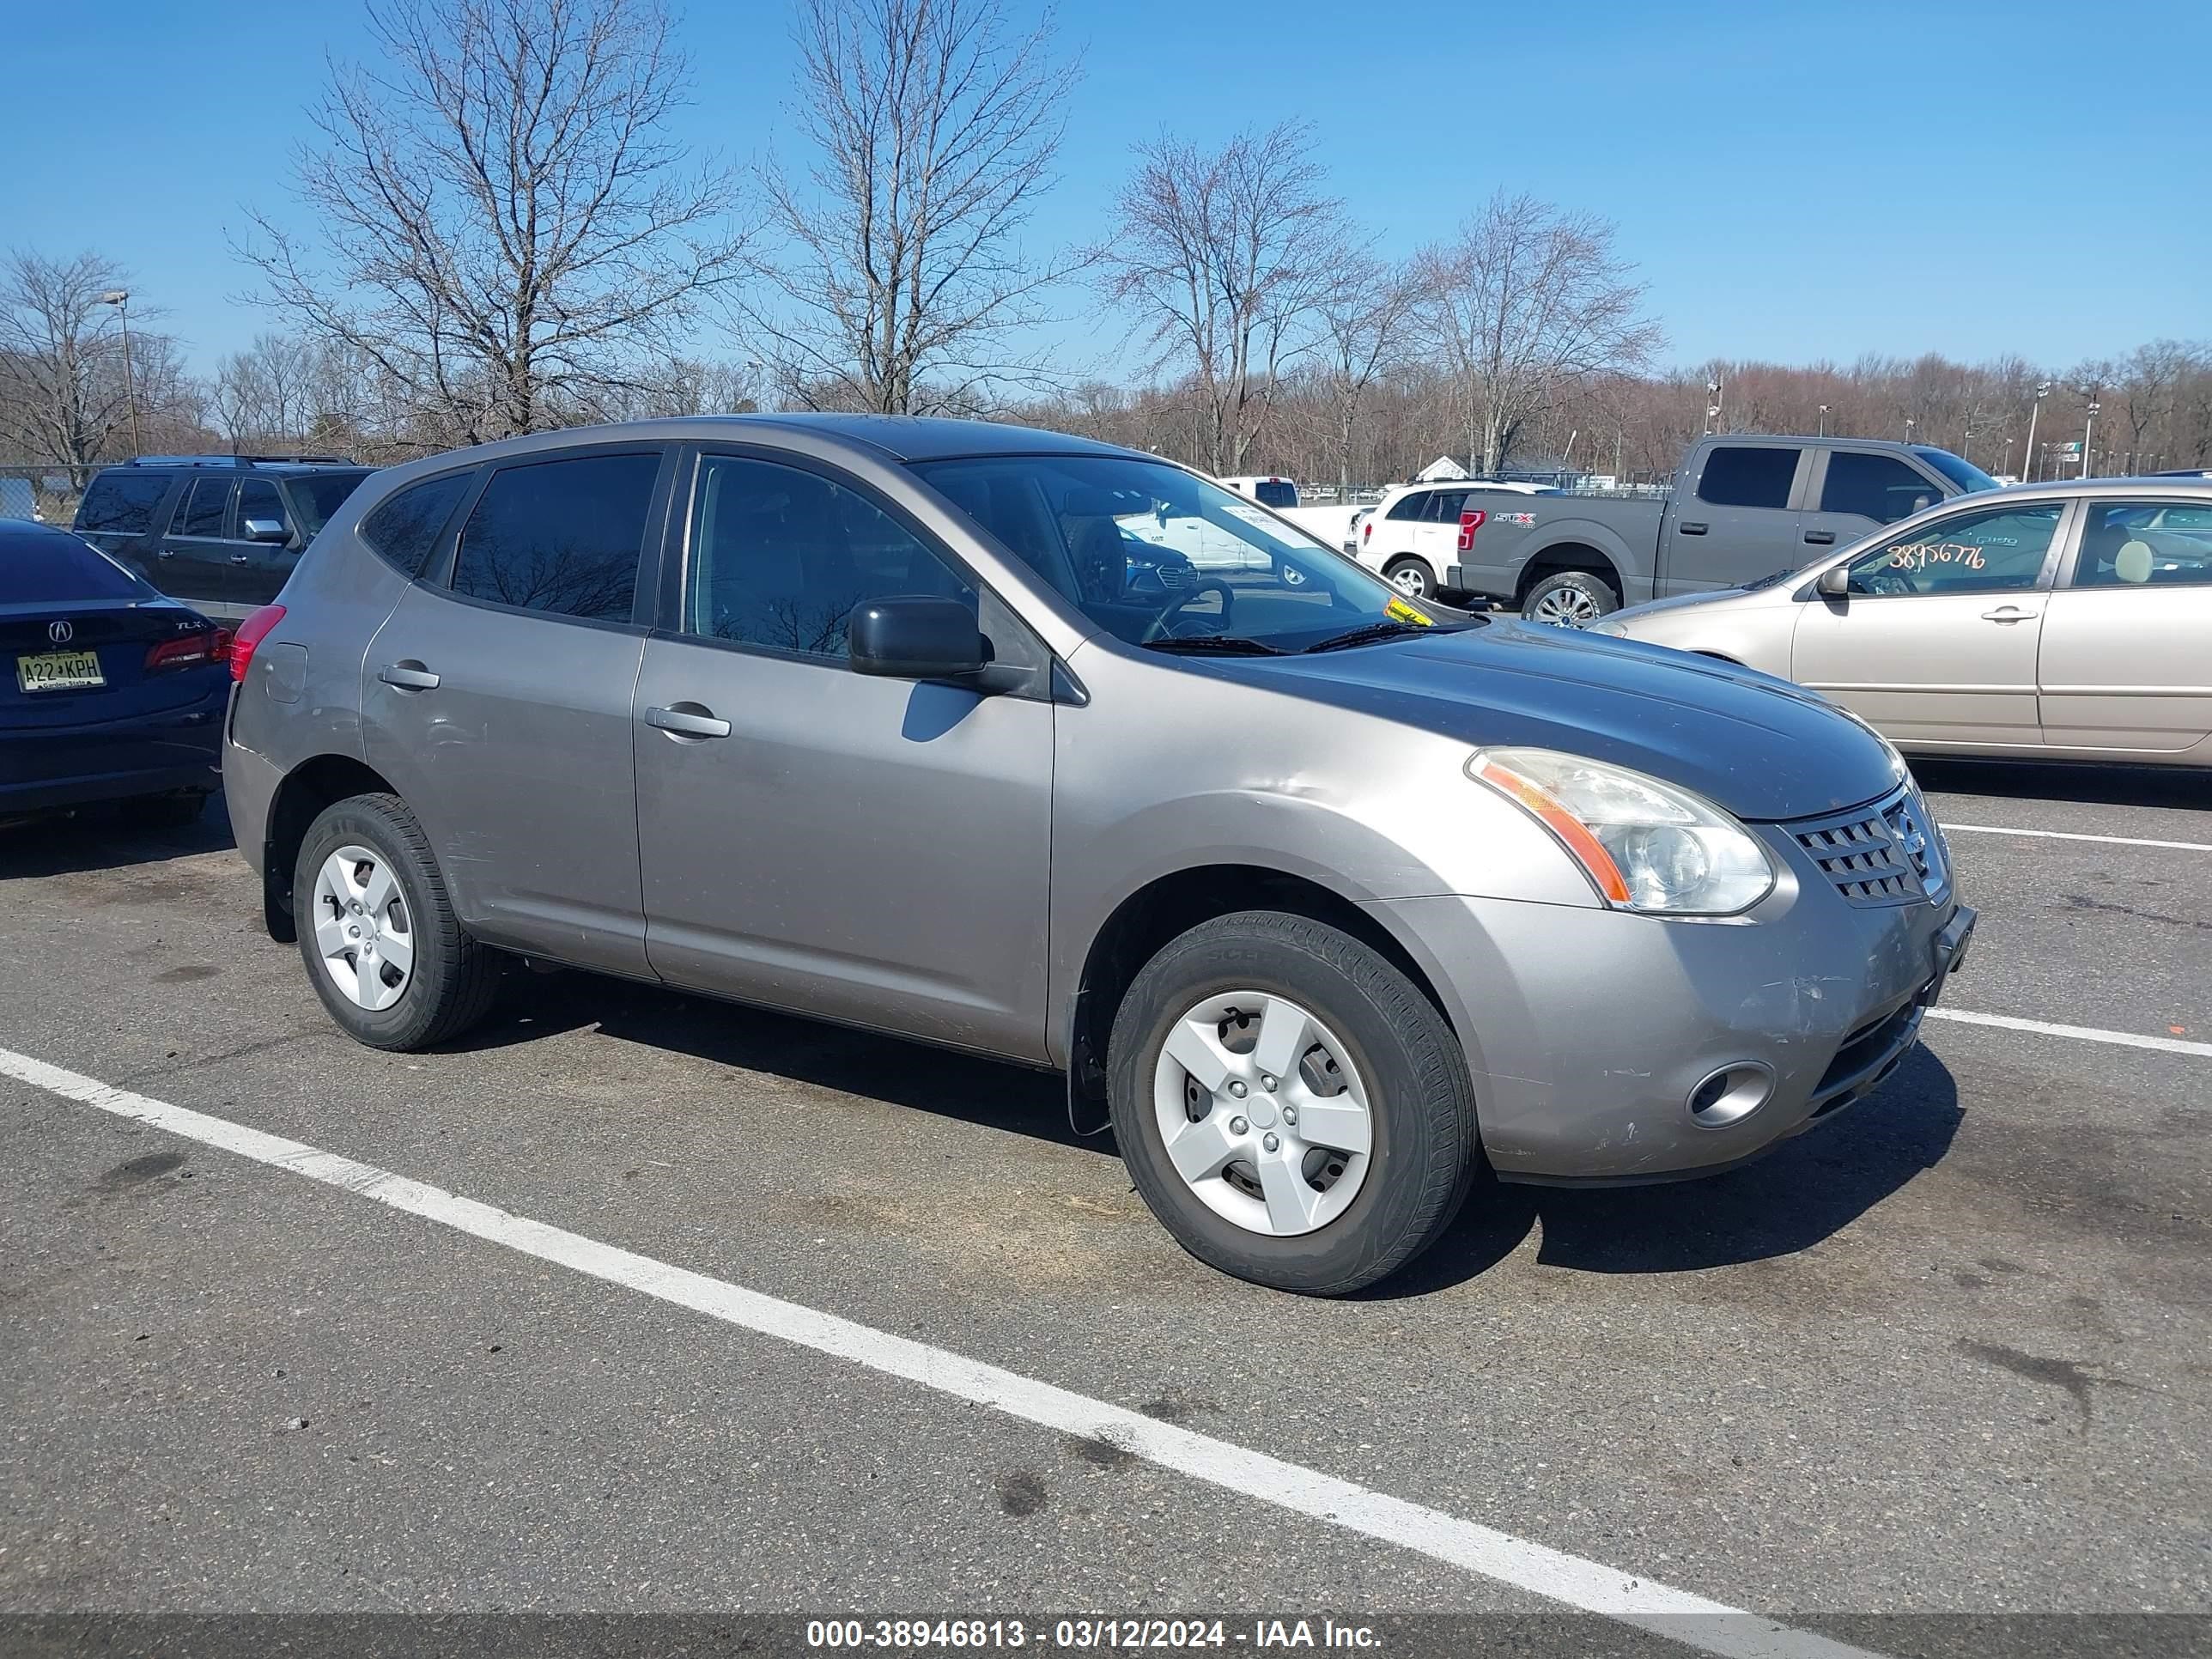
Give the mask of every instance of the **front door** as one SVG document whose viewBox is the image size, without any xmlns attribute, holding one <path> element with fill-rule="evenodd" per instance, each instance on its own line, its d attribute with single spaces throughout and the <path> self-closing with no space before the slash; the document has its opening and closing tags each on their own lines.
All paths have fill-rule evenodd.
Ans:
<svg viewBox="0 0 2212 1659">
<path fill-rule="evenodd" d="M 1805 494 L 1808 509 L 1799 514 L 1799 562 L 1816 561 L 1829 548 L 1839 550 L 1884 526 L 1904 519 L 1942 501 L 1948 492 L 1902 458 L 1886 452 L 1836 449 L 1815 453 L 1816 465 Z"/>
<path fill-rule="evenodd" d="M 491 944 L 615 972 L 646 975 L 629 724 L 645 629 L 633 617 L 640 562 L 661 490 L 662 451 L 631 446 L 495 468 L 462 524 L 456 548 L 432 556 L 430 576 L 410 585 L 371 644 L 362 668 L 365 759 L 394 784 L 423 824 L 462 920 Z"/>
<path fill-rule="evenodd" d="M 846 659 L 846 617 L 862 599 L 915 592 L 979 600 L 972 580 L 921 531 L 857 485 L 783 458 L 714 453 L 700 457 L 689 495 L 683 595 L 672 626 L 647 642 L 634 731 L 641 862 L 651 965 L 668 981 L 860 1024 L 1024 1058 L 1043 1058 L 1054 708 L 1050 702 L 855 674 Z M 984 594 L 986 628 L 1001 659 L 1016 649 L 1016 623 Z"/>
<path fill-rule="evenodd" d="M 2025 746 L 2040 744 L 2036 702 L 2037 651 L 2063 504 L 2035 503 L 1967 512 L 1921 525 L 1905 537 L 1881 543 L 1850 562 L 1849 597 L 1809 596 L 1801 605 L 1793 640 L 1791 678 L 1847 705 L 1896 742 L 1923 746 Z"/>
<path fill-rule="evenodd" d="M 240 479 L 234 514 L 231 569 L 239 603 L 255 607 L 275 600 L 297 561 L 301 540 L 276 483 L 264 477 Z M 274 523 L 284 532 L 283 540 L 256 540 L 249 534 L 249 525 L 261 528 Z"/>
<path fill-rule="evenodd" d="M 2045 743 L 2067 749 L 2172 753 L 2212 741 L 2212 502 L 2148 499 L 2085 502 L 2080 545 L 2067 580 L 2050 595 L 2040 654 L 2041 715 Z"/>
</svg>

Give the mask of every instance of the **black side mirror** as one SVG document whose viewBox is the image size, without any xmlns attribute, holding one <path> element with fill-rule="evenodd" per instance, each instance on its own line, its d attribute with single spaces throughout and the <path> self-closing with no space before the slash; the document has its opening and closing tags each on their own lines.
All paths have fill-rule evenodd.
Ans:
<svg viewBox="0 0 2212 1659">
<path fill-rule="evenodd" d="M 1850 593 L 1850 569 L 1847 563 L 1838 563 L 1824 569 L 1816 580 L 1815 589 L 1822 596 L 1829 598 L 1844 598 Z"/>
<path fill-rule="evenodd" d="M 848 623 L 848 653 L 851 668 L 861 674 L 916 680 L 958 680 L 979 676 L 988 664 L 988 647 L 972 609 L 955 599 L 907 594 L 870 600 L 854 608 Z"/>
</svg>

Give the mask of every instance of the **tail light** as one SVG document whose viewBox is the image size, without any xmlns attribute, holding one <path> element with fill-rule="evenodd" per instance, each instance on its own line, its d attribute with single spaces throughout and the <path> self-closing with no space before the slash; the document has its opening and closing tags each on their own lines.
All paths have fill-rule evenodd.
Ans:
<svg viewBox="0 0 2212 1659">
<path fill-rule="evenodd" d="M 256 609 L 240 623 L 232 640 L 229 659 L 231 677 L 234 682 L 243 682 L 255 650 L 261 641 L 282 620 L 287 612 L 282 605 L 267 605 Z"/>
<path fill-rule="evenodd" d="M 1370 540 L 1373 528 L 1373 523 L 1371 518 L 1363 523 L 1361 532 L 1363 544 Z"/>
<path fill-rule="evenodd" d="M 156 643 L 148 650 L 143 670 L 149 674 L 223 660 L 229 651 L 231 636 L 228 629 L 204 629 Z"/>
<path fill-rule="evenodd" d="M 1462 553 L 1469 552 L 1473 548 L 1475 534 L 1487 516 L 1483 510 L 1466 510 L 1460 514 L 1456 550 Z"/>
</svg>

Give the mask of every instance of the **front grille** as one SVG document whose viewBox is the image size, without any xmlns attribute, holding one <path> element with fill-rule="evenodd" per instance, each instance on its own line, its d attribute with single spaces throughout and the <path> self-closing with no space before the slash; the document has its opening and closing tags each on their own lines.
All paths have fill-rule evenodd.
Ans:
<svg viewBox="0 0 2212 1659">
<path fill-rule="evenodd" d="M 1941 896 L 1946 883 L 1940 842 L 1915 791 L 1908 787 L 1875 805 L 1838 817 L 1790 825 L 1791 833 L 1844 899 L 1861 906 L 1895 905 Z"/>
</svg>

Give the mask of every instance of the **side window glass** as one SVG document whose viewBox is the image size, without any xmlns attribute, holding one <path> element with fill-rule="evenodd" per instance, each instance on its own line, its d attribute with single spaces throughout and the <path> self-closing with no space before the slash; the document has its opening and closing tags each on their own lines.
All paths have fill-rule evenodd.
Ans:
<svg viewBox="0 0 2212 1659">
<path fill-rule="evenodd" d="M 219 538 L 223 534 L 225 509 L 233 481 L 228 477 L 204 477 L 193 479 L 170 533 L 184 537 Z"/>
<path fill-rule="evenodd" d="M 272 520 L 283 525 L 289 533 L 290 527 L 289 518 L 276 485 L 266 478 L 249 478 L 240 481 L 236 533 L 240 538 L 246 535 L 246 524 L 248 520 Z"/>
<path fill-rule="evenodd" d="M 1425 508 L 1433 499 L 1434 492 L 1414 492 L 1402 498 L 1393 506 L 1387 516 L 1391 520 L 1420 520 Z"/>
<path fill-rule="evenodd" d="M 477 476 L 473 470 L 427 480 L 399 490 L 367 514 L 358 528 L 362 538 L 385 560 L 411 578 L 421 574 L 447 524 Z"/>
<path fill-rule="evenodd" d="M 1868 518 L 1878 524 L 1891 523 L 1936 503 L 1942 493 L 1902 461 L 1892 456 L 1838 451 L 1830 453 L 1820 503 L 1821 512 L 1854 514 Z"/>
<path fill-rule="evenodd" d="M 1708 454 L 1697 489 L 1697 499 L 1709 504 L 1768 508 L 1787 507 L 1800 452 L 1794 448 L 1729 445 L 1717 447 Z"/>
<path fill-rule="evenodd" d="M 590 456 L 501 468 L 494 474 L 463 529 L 451 586 L 458 593 L 504 605 L 586 619 L 627 623 L 631 619 L 638 567 L 650 501 L 661 459 L 657 451 Z"/>
<path fill-rule="evenodd" d="M 1424 522 L 1455 523 L 1468 492 L 1462 490 L 1440 490 L 1431 494 L 1429 509 L 1423 515 Z"/>
<path fill-rule="evenodd" d="M 1900 596 L 2016 591 L 2034 587 L 2059 523 L 2062 506 L 2047 504 L 1960 515 L 1920 526 L 1905 538 L 1885 543 L 1851 562 L 1849 587 L 1853 594 Z"/>
<path fill-rule="evenodd" d="M 82 531 L 116 534 L 143 534 L 151 527 L 153 515 L 167 490 L 171 475 L 110 472 L 97 477 L 87 490 L 76 516 L 76 527 Z"/>
<path fill-rule="evenodd" d="M 2071 585 L 2076 588 L 2130 587 L 2212 585 L 2212 502 L 2126 502 L 2092 504 L 2088 509 Z"/>
<path fill-rule="evenodd" d="M 708 455 L 701 461 L 690 526 L 685 629 L 696 635 L 840 659 L 846 654 L 848 620 L 854 607 L 866 600 L 896 595 L 926 595 L 957 599 L 975 611 L 976 591 L 919 538 L 861 495 L 813 472 L 751 459 Z"/>
</svg>

